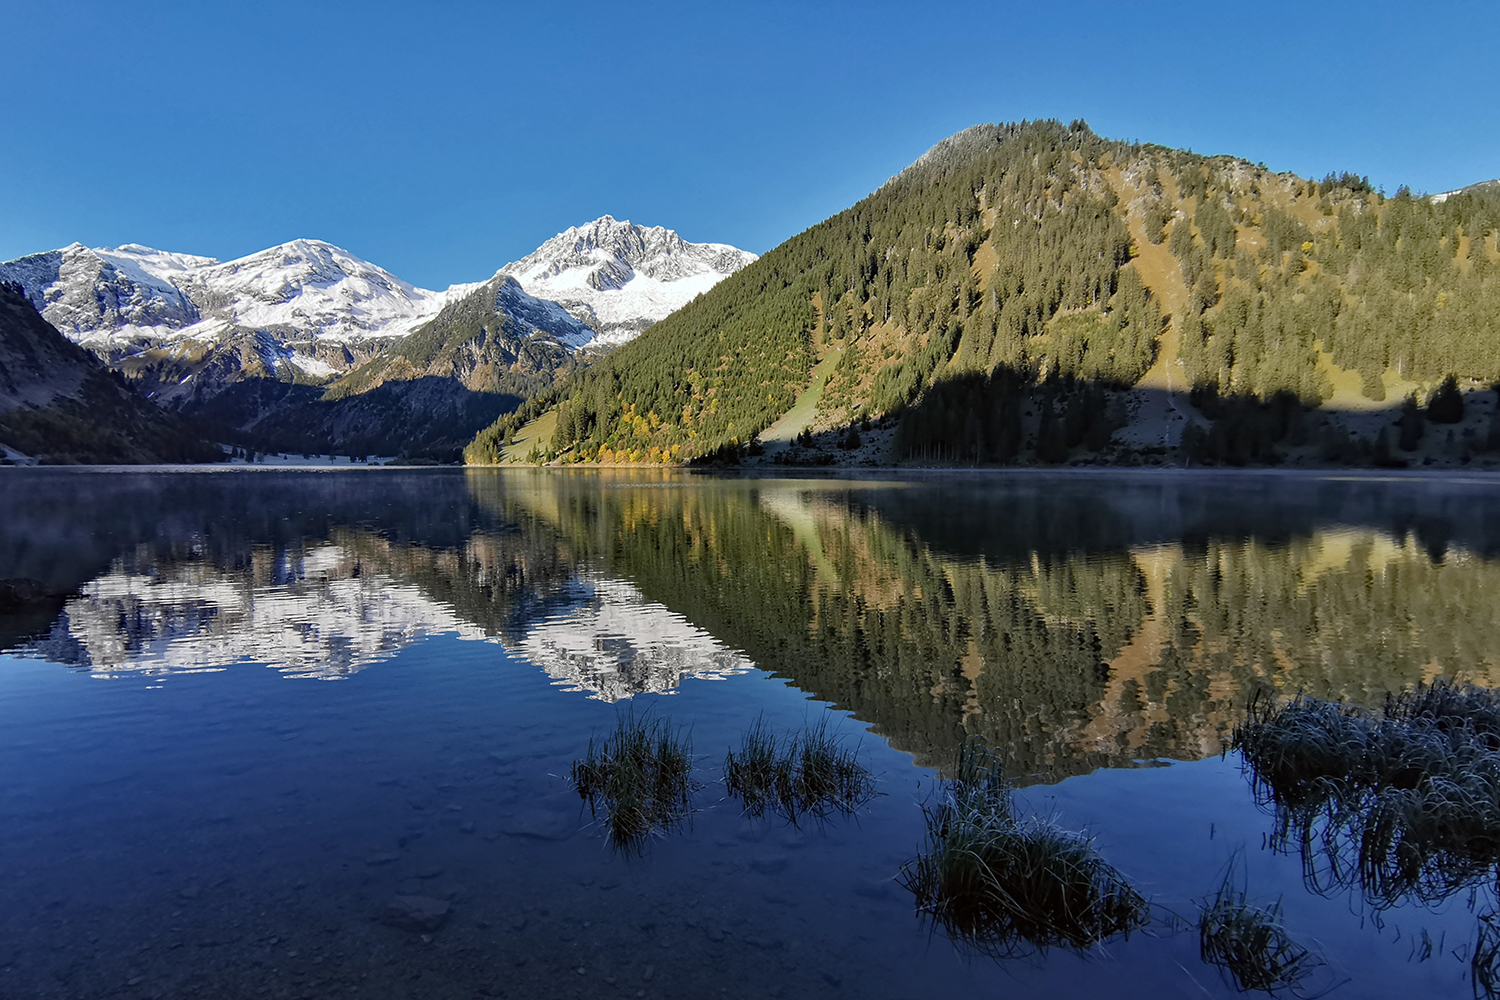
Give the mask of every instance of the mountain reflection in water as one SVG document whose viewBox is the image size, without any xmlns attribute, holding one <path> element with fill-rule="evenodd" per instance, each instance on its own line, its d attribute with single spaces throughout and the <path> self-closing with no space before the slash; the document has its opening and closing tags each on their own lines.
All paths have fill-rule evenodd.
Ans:
<svg viewBox="0 0 1500 1000">
<path fill-rule="evenodd" d="M 654 473 L 588 475 L 476 472 L 390 475 L 127 476 L 37 475 L 7 485 L 14 513 L 0 530 L 6 572 L 42 594 L 0 619 L 11 650 L 105 675 L 129 670 L 161 675 L 257 661 L 296 677 L 337 678 L 359 671 L 432 634 L 495 642 L 541 667 L 561 686 L 611 701 L 674 689 L 687 677 L 720 678 L 758 666 L 852 713 L 923 762 L 944 764 L 968 733 L 1004 748 L 1023 782 L 1157 758 L 1192 760 L 1217 753 L 1257 686 L 1367 703 L 1443 674 L 1494 684 L 1500 571 L 1481 517 L 1462 493 L 1410 483 L 1384 497 L 1341 480 L 1288 480 L 1279 490 L 1178 490 L 1158 478 L 1020 477 L 1002 482 L 715 479 Z M 50 601 L 60 607 L 43 629 L 25 621 Z"/>
<path fill-rule="evenodd" d="M 1475 913 L 1394 907 L 1368 922 L 1352 900 L 1303 893 L 1301 860 L 1275 852 L 1274 822 L 1222 749 L 1254 692 L 1297 693 L 1370 705 L 1438 676 L 1500 682 L 1500 493 L 1490 481 L 1110 472 L 785 479 L 635 471 L 114 472 L 42 469 L 0 473 L 0 645 L 8 725 L 1 727 L 0 994 L 65 998 L 125 995 L 196 996 L 411 996 L 629 994 L 890 996 L 1233 995 L 1199 960 L 1197 936 L 1166 925 L 1089 954 L 998 965 L 968 961 L 931 939 L 894 877 L 917 849 L 934 776 L 975 736 L 1000 755 L 1020 807 L 1097 838 L 1099 853 L 1165 912 L 1191 915 L 1237 857 L 1251 898 L 1283 898 L 1292 937 L 1327 942 L 1331 973 L 1357 982 L 1347 995 L 1469 995 L 1457 935 L 1474 936 Z M 692 737 L 699 792 L 692 821 L 631 861 L 610 853 L 562 776 L 595 736 L 635 710 Z M 826 724 L 871 768 L 877 793 L 856 815 L 793 828 L 747 817 L 720 789 L 716 759 L 759 720 L 779 735 Z M 433 938 L 379 922 L 394 898 L 454 912 Z M 342 683 L 290 685 L 263 668 Z M 1450 944 L 1406 959 L 1427 933 Z M 71 928 L 89 947 L 57 948 Z"/>
<path fill-rule="evenodd" d="M 1278 506 L 1251 494 L 1236 519 L 1235 498 L 1136 479 L 1053 478 L 994 483 L 809 480 L 699 480 L 660 490 L 647 474 L 602 479 L 562 475 L 515 479 L 476 470 L 467 477 L 475 498 L 510 518 L 557 533 L 580 560 L 621 578 L 812 695 L 846 709 L 926 764 L 945 766 L 967 734 L 1006 748 L 1015 775 L 1030 781 L 1153 758 L 1189 760 L 1219 753 L 1257 685 L 1366 703 L 1446 672 L 1484 683 L 1496 676 L 1500 608 L 1486 598 L 1500 585 L 1500 565 L 1458 543 L 1453 495 L 1396 497 L 1383 509 L 1336 483 L 1289 484 Z M 1490 538 L 1463 540 L 1486 552 Z"/>
</svg>

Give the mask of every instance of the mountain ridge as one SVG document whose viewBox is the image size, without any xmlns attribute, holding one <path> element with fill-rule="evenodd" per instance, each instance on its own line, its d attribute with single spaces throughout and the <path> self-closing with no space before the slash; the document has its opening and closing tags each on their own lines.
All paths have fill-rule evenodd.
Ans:
<svg viewBox="0 0 1500 1000">
<path fill-rule="evenodd" d="M 1082 122 L 1037 121 L 972 127 L 941 141 L 865 199 L 786 241 L 553 393 L 483 432 L 465 453 L 473 463 L 516 459 L 504 449 L 528 420 L 546 415 L 551 436 L 523 435 L 543 461 L 615 464 L 774 460 L 793 464 L 954 463 L 1458 464 L 1497 461 L 1500 427 L 1487 385 L 1500 380 L 1500 194 L 1481 184 L 1435 204 L 1403 189 L 1389 198 L 1352 173 L 1306 179 L 1231 156 L 1211 156 L 1098 137 Z M 1450 376 L 1458 406 L 1428 406 Z M 775 423 L 780 441 L 756 440 Z"/>
<path fill-rule="evenodd" d="M 6 462 L 37 461 L 49 463 L 98 462 L 125 464 L 221 460 L 226 456 L 219 448 L 201 439 L 184 421 L 141 398 L 92 354 L 68 340 L 41 316 L 17 285 L 0 281 L 0 455 Z"/>
<path fill-rule="evenodd" d="M 77 244 L 0 264 L 0 279 L 19 283 L 32 303 L 73 341 L 93 351 L 160 406 L 211 419 L 222 436 L 266 449 L 408 453 L 412 447 L 449 453 L 524 395 L 546 387 L 555 373 L 578 364 L 580 352 L 597 353 L 628 339 L 754 256 L 721 244 L 691 244 L 664 227 L 641 227 L 607 217 L 564 231 L 485 281 L 455 284 L 440 293 L 419 288 L 329 242 L 300 238 L 229 261 L 132 245 L 93 249 Z M 589 290 L 567 307 L 528 292 L 516 274 L 544 285 Z M 353 401 L 358 394 L 380 390 L 379 400 Z"/>
</svg>

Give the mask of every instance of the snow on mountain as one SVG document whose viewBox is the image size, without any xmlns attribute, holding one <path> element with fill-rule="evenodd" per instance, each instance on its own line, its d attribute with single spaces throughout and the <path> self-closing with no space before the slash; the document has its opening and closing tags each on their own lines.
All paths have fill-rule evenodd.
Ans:
<svg viewBox="0 0 1500 1000">
<path fill-rule="evenodd" d="M 379 267 L 324 241 L 298 239 L 233 261 L 208 264 L 185 277 L 189 296 L 203 306 L 208 321 L 232 327 L 283 332 L 290 336 L 343 343 L 400 336 L 435 315 L 450 298 L 449 293 L 417 288 Z"/>
<path fill-rule="evenodd" d="M 598 333 L 589 346 L 611 346 L 625 342 L 758 257 L 754 254 L 723 244 L 695 244 L 684 241 L 676 232 L 660 227 L 644 227 L 606 215 L 584 226 L 570 228 L 545 242 L 531 254 L 500 269 L 498 273 L 514 277 L 529 294 L 557 302 Z"/>
<path fill-rule="evenodd" d="M 218 263 L 211 258 L 164 252 L 133 244 L 94 250 L 75 243 L 67 247 L 0 263 L 0 281 L 17 282 L 47 320 L 72 341 L 90 346 L 110 342 L 127 343 L 142 339 L 158 339 L 198 322 L 200 312 L 178 283 L 199 268 Z"/>
<path fill-rule="evenodd" d="M 1433 203 L 1442 203 L 1454 195 L 1470 193 L 1474 194 L 1500 192 L 1500 178 L 1475 183 L 1459 189 L 1435 194 L 1428 196 L 1428 200 Z"/>
<path fill-rule="evenodd" d="M 475 287 L 471 285 L 438 292 L 417 288 L 381 268 L 323 241 L 299 239 L 232 261 L 160 251 L 134 244 L 93 250 L 78 244 L 0 264 L 0 280 L 19 282 L 46 319 L 73 341 L 101 352 L 187 340 L 212 341 L 233 330 L 272 332 L 281 342 L 307 341 L 343 344 L 398 337 L 435 315 L 453 297 Z"/>
</svg>

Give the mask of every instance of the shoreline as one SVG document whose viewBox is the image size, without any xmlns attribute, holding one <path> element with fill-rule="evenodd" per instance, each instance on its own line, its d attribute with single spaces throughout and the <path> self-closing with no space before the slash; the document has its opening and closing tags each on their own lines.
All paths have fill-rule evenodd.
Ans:
<svg viewBox="0 0 1500 1000">
<path fill-rule="evenodd" d="M 1471 483 L 1475 485 L 1500 485 L 1500 469 L 1433 468 L 1429 469 L 1375 469 L 1364 467 L 1289 468 L 1274 466 L 1233 467 L 1211 466 L 1112 466 L 1108 465 L 931 467 L 899 466 L 835 467 L 758 465 L 705 468 L 635 464 L 608 464 L 568 466 L 535 466 L 511 464 L 477 465 L 380 465 L 345 464 L 330 465 L 182 464 L 144 465 L 33 465 L 0 467 L 0 483 L 8 472 L 18 471 L 72 474 L 96 473 L 113 474 L 142 473 L 203 474 L 262 473 L 352 473 L 407 472 L 448 473 L 478 471 L 526 471 L 575 474 L 607 472 L 653 472 L 685 477 L 706 476 L 725 478 L 852 481 L 873 477 L 896 479 L 1035 477 L 1040 479 L 1104 477 L 1137 479 L 1230 477 L 1243 478 L 1320 479 L 1330 481 Z"/>
</svg>

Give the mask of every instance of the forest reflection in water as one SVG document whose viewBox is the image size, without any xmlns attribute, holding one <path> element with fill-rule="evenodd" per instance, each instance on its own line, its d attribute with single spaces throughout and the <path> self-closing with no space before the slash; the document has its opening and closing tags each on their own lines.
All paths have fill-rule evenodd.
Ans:
<svg viewBox="0 0 1500 1000">
<path fill-rule="evenodd" d="M 582 561 L 625 579 L 768 670 L 849 711 L 925 763 L 943 767 L 967 734 L 1006 750 L 1013 777 L 1026 782 L 1160 758 L 1190 760 L 1219 753 L 1257 687 L 1368 704 L 1441 675 L 1495 684 L 1500 607 L 1488 599 L 1500 581 L 1485 535 L 1462 537 L 1469 497 L 1400 495 L 1386 508 L 1324 485 L 1308 498 L 1291 482 L 1278 508 L 1253 495 L 1234 498 L 1215 483 L 1160 484 L 1079 477 L 1019 483 L 766 480 L 694 481 L 548 476 L 518 481 L 471 472 L 468 485 L 480 502 L 556 533 Z"/>
<path fill-rule="evenodd" d="M 941 767 L 969 734 L 1005 750 L 1012 775 L 1023 783 L 1161 758 L 1189 760 L 1219 753 L 1257 688 L 1369 704 L 1439 676 L 1496 684 L 1500 622 L 1498 542 L 1485 534 L 1496 502 L 1487 490 L 1421 480 L 1382 484 L 1310 478 L 1057 476 L 882 480 L 716 478 L 645 472 L 586 475 L 476 471 L 362 479 L 356 476 L 163 477 L 156 484 L 116 477 L 38 479 L 30 496 L 18 492 L 0 543 L 12 576 L 37 592 L 0 620 L 15 650 L 99 672 L 204 670 L 249 660 L 307 677 L 346 677 L 434 633 L 497 643 L 545 668 L 558 683 L 609 700 L 674 689 L 687 676 L 725 677 L 757 665 L 852 713 L 922 762 Z"/>
<path fill-rule="evenodd" d="M 1262 845 L 1275 802 L 1259 814 L 1233 760 L 1147 769 L 1144 764 L 1218 757 L 1257 691 L 1380 706 L 1386 694 L 1444 676 L 1497 685 L 1500 494 L 1488 480 L 1146 473 L 1032 473 L 850 479 L 524 471 L 142 473 L 24 470 L 0 481 L 0 645 L 10 660 L 13 705 L 30 705 L 0 750 L 12 762 L 9 924 L 16 966 L 38 983 L 66 974 L 35 915 L 72 884 L 74 919 L 117 905 L 118 974 L 151 944 L 161 977 L 199 975 L 169 951 L 182 892 L 142 903 L 181 859 L 190 894 L 232 872 L 242 881 L 211 939 L 231 942 L 254 910 L 264 917 L 314 883 L 320 909 L 305 927 L 267 924 L 224 956 L 220 975 L 259 985 L 260 942 L 338 932 L 344 949 L 405 947 L 369 920 L 394 893 L 452 877 L 457 919 L 443 930 L 458 958 L 446 973 L 459 994 L 494 974 L 493 950 L 539 955 L 527 995 L 566 995 L 575 940 L 547 936 L 595 920 L 595 896 L 625 880 L 635 902 L 600 959 L 641 973 L 645 948 L 683 947 L 682 995 L 719 959 L 733 962 L 752 996 L 809 974 L 830 994 L 902 975 L 926 996 L 989 974 L 931 947 L 894 877 L 916 848 L 930 776 L 890 747 L 948 775 L 962 745 L 987 745 L 1016 784 L 1017 816 L 1058 814 L 1100 836 L 1100 856 L 1141 887 L 1155 911 L 1188 914 L 1221 881 L 1220 901 L 1286 893 L 1290 929 L 1318 934 L 1345 968 L 1386 948 L 1363 985 L 1426 982 L 1362 916 L 1297 897 L 1300 865 Z M 781 734 L 847 713 L 885 740 L 842 731 L 872 764 L 877 795 L 859 816 L 800 831 L 746 819 L 735 801 L 712 803 L 641 864 L 616 859 L 583 836 L 590 820 L 557 777 L 619 713 L 644 703 L 719 751 L 763 717 Z M 1125 993 L 1144 996 L 1196 959 L 1156 916 L 1163 938 L 1134 937 L 1111 958 L 1151 972 Z M 691 890 L 743 921 L 744 947 L 687 922 L 692 942 L 656 929 Z M 1054 963 L 1028 973 L 1037 995 L 1063 995 L 1096 973 Z M 1403 912 L 1404 933 L 1471 933 L 1476 916 Z M 197 838 L 191 851 L 161 849 L 162 815 Z M 1234 851 L 1245 855 L 1243 891 L 1222 876 Z M 79 855 L 105 822 L 117 847 Z M 392 973 L 375 996 L 405 996 L 404 974 Z M 388 966 L 350 958 L 350 982 Z M 100 685 L 49 666 L 140 683 Z M 116 759 L 129 780 L 98 780 Z M 693 766 L 716 788 L 708 759 Z"/>
</svg>

